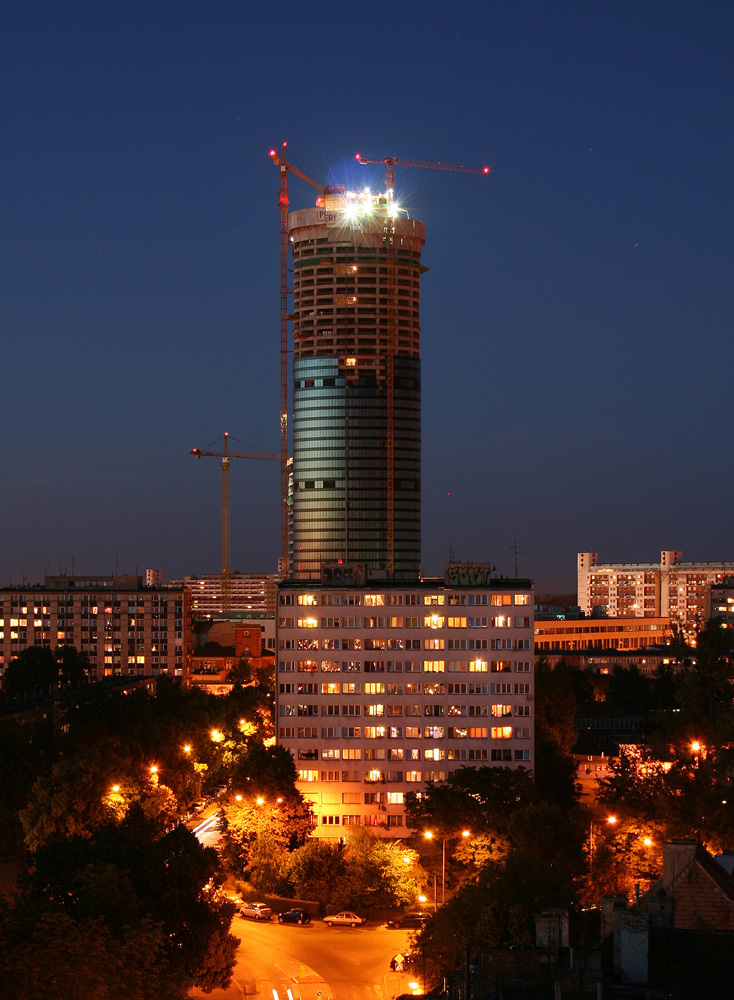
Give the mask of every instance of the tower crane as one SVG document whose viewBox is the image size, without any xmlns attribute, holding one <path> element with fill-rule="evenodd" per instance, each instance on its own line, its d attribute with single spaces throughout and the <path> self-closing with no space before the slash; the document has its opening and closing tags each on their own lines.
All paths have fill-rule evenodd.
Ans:
<svg viewBox="0 0 734 1000">
<path fill-rule="evenodd" d="M 280 153 L 271 148 L 269 155 L 274 164 L 280 167 L 280 194 L 279 198 L 280 220 L 280 457 L 281 500 L 280 523 L 281 530 L 280 571 L 283 576 L 289 576 L 288 519 L 288 322 L 289 318 L 288 305 L 288 209 L 289 205 L 288 172 L 292 173 L 325 195 L 330 193 L 331 189 L 315 180 L 286 160 L 286 143 L 282 142 Z"/>
<path fill-rule="evenodd" d="M 198 459 L 205 457 L 217 457 L 222 459 L 222 599 L 223 611 L 229 611 L 231 574 L 230 563 L 230 497 L 229 460 L 233 458 L 244 459 L 263 459 L 278 460 L 280 456 L 263 451 L 249 452 L 230 452 L 228 446 L 229 433 L 225 431 L 223 439 L 223 447 L 221 451 L 203 450 L 195 448 L 190 452 Z"/>
<path fill-rule="evenodd" d="M 387 400 L 387 558 L 389 572 L 394 571 L 395 523 L 394 504 L 395 498 L 394 453 L 394 354 L 395 350 L 394 295 L 395 253 L 395 213 L 388 211 L 385 218 L 385 242 L 387 249 L 387 360 L 386 368 Z M 392 197 L 395 184 L 395 165 L 410 168 L 419 168 L 477 174 L 489 174 L 489 167 L 477 168 L 437 161 L 428 161 L 389 157 L 381 159 L 368 159 L 356 153 L 356 160 L 361 164 L 384 164 L 386 168 L 386 186 L 388 197 Z"/>
</svg>

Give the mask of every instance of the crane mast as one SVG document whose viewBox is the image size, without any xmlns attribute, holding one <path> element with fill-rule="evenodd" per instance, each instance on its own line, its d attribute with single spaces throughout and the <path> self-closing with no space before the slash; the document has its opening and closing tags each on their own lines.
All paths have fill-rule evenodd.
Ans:
<svg viewBox="0 0 734 1000">
<path fill-rule="evenodd" d="M 394 440 L 395 422 L 394 379 L 395 331 L 394 302 L 395 250 L 395 213 L 387 211 L 385 222 L 385 238 L 387 254 L 387 356 L 386 360 L 387 408 L 386 458 L 387 466 L 387 570 L 393 573 L 395 554 L 395 518 L 394 514 L 395 498 Z M 489 174 L 489 167 L 477 168 L 437 161 L 427 161 L 390 157 L 382 159 L 369 159 L 357 154 L 356 159 L 361 164 L 384 164 L 386 168 L 386 188 L 389 198 L 393 197 L 395 182 L 395 165 L 410 168 L 420 168 L 477 174 Z"/>
<path fill-rule="evenodd" d="M 280 520 L 280 560 L 279 571 L 284 578 L 290 575 L 290 562 L 288 520 L 288 358 L 289 347 L 288 326 L 289 317 L 288 306 L 288 213 L 289 203 L 288 172 L 292 173 L 324 194 L 329 193 L 330 188 L 316 181 L 286 160 L 286 145 L 283 141 L 279 155 L 275 149 L 271 149 L 269 155 L 274 164 L 280 168 L 280 188 L 279 203 L 280 225 L 280 497 L 281 501 Z"/>
<path fill-rule="evenodd" d="M 318 182 L 287 161 L 285 141 L 279 153 L 274 149 L 270 149 L 270 158 L 280 169 L 280 450 L 281 476 L 281 573 L 287 577 L 290 572 L 290 561 L 288 521 L 288 355 L 289 349 L 288 322 L 290 318 L 288 310 L 288 211 L 289 203 L 288 174 L 291 173 L 318 190 L 325 196 L 332 193 L 332 189 Z M 384 236 L 386 249 L 387 335 L 386 375 L 387 415 L 386 449 L 387 495 L 387 568 L 390 573 L 394 572 L 395 558 L 395 403 L 394 368 L 395 344 L 395 213 L 388 208 L 385 215 Z M 391 157 L 380 159 L 369 159 L 357 154 L 356 159 L 362 164 L 384 164 L 386 168 L 386 189 L 391 200 L 394 190 L 396 166 L 488 175 L 490 167 L 476 168 L 438 161 L 427 161 Z"/>
<path fill-rule="evenodd" d="M 229 433 L 225 432 L 223 439 L 223 447 L 221 451 L 202 450 L 197 448 L 192 449 L 191 454 L 198 459 L 205 457 L 217 457 L 222 459 L 221 471 L 222 483 L 222 610 L 226 612 L 230 610 L 231 585 L 230 542 L 230 458 L 247 459 L 272 459 L 277 460 L 280 456 L 265 452 L 230 452 L 228 446 Z"/>
</svg>

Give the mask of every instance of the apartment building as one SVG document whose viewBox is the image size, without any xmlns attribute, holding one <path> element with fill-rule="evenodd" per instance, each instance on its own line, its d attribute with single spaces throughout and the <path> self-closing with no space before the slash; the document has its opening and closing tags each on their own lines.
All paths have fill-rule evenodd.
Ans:
<svg viewBox="0 0 734 1000">
<path fill-rule="evenodd" d="M 272 618 L 275 614 L 278 576 L 274 574 L 257 574 L 232 571 L 229 578 L 229 612 L 240 612 L 250 614 L 261 614 Z M 200 617 L 219 615 L 223 614 L 222 574 L 218 573 L 199 576 L 189 576 L 171 581 L 170 586 L 176 589 L 189 588 L 191 595 L 191 607 L 193 614 Z"/>
<path fill-rule="evenodd" d="M 408 791 L 422 792 L 429 781 L 441 782 L 460 767 L 496 766 L 532 768 L 534 735 L 533 592 L 530 580 L 490 579 L 489 565 L 447 565 L 444 578 L 407 582 L 384 579 L 386 574 L 366 569 L 364 564 L 324 564 L 319 581 L 286 580 L 278 588 L 276 700 L 278 742 L 294 754 L 300 789 L 313 805 L 317 837 L 340 838 L 348 825 L 366 825 L 385 837 L 406 835 L 405 798 Z"/>
<path fill-rule="evenodd" d="M 35 646 L 54 648 L 67 644 L 86 654 L 90 665 L 90 680 L 126 675 L 168 675 L 182 678 L 185 659 L 190 649 L 190 603 L 186 589 L 143 588 L 143 578 L 139 576 L 84 577 L 78 576 L 46 577 L 43 586 L 0 589 L 0 673 L 25 648 Z"/>
<path fill-rule="evenodd" d="M 720 584 L 726 577 L 734 576 L 734 562 L 695 563 L 682 561 L 682 551 L 663 549 L 659 563 L 603 564 L 598 562 L 598 554 L 591 552 L 579 552 L 577 558 L 578 604 L 587 615 L 591 615 L 594 608 L 603 609 L 609 617 L 669 618 L 672 624 L 679 624 L 685 632 L 692 633 L 702 625 L 709 612 L 711 586 Z"/>
</svg>

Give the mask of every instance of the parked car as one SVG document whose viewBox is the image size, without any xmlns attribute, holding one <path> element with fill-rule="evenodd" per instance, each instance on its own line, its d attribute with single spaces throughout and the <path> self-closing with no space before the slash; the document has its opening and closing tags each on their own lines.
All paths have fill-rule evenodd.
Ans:
<svg viewBox="0 0 734 1000">
<path fill-rule="evenodd" d="M 394 928 L 409 927 L 422 929 L 431 919 L 431 915 L 422 911 L 411 911 L 398 918 L 388 920 L 388 927 Z"/>
<path fill-rule="evenodd" d="M 270 920 L 272 916 L 272 908 L 261 902 L 248 902 L 243 905 L 240 910 L 241 916 L 257 920 Z"/>
<path fill-rule="evenodd" d="M 300 925 L 310 923 L 311 917 L 308 912 L 300 909 L 293 909 L 280 913 L 277 918 L 279 923 L 295 923 Z"/>
<path fill-rule="evenodd" d="M 323 918 L 325 923 L 330 927 L 336 925 L 345 925 L 355 927 L 366 922 L 366 918 L 363 918 L 350 911 L 340 911 L 339 913 L 327 916 Z"/>
</svg>

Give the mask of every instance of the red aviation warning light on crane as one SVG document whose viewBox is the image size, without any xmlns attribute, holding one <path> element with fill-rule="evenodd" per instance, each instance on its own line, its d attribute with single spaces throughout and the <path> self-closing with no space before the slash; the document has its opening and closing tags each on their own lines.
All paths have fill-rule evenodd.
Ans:
<svg viewBox="0 0 734 1000">
<path fill-rule="evenodd" d="M 397 157 L 390 157 L 382 159 L 369 159 L 362 156 L 358 153 L 355 158 L 361 164 L 385 164 L 387 168 L 386 175 L 386 186 L 389 191 L 394 189 L 395 175 L 394 166 L 402 166 L 408 168 L 419 168 L 467 173 L 483 175 L 487 175 L 491 172 L 488 166 L 477 168 L 437 161 L 428 161 L 408 159 Z"/>
</svg>

